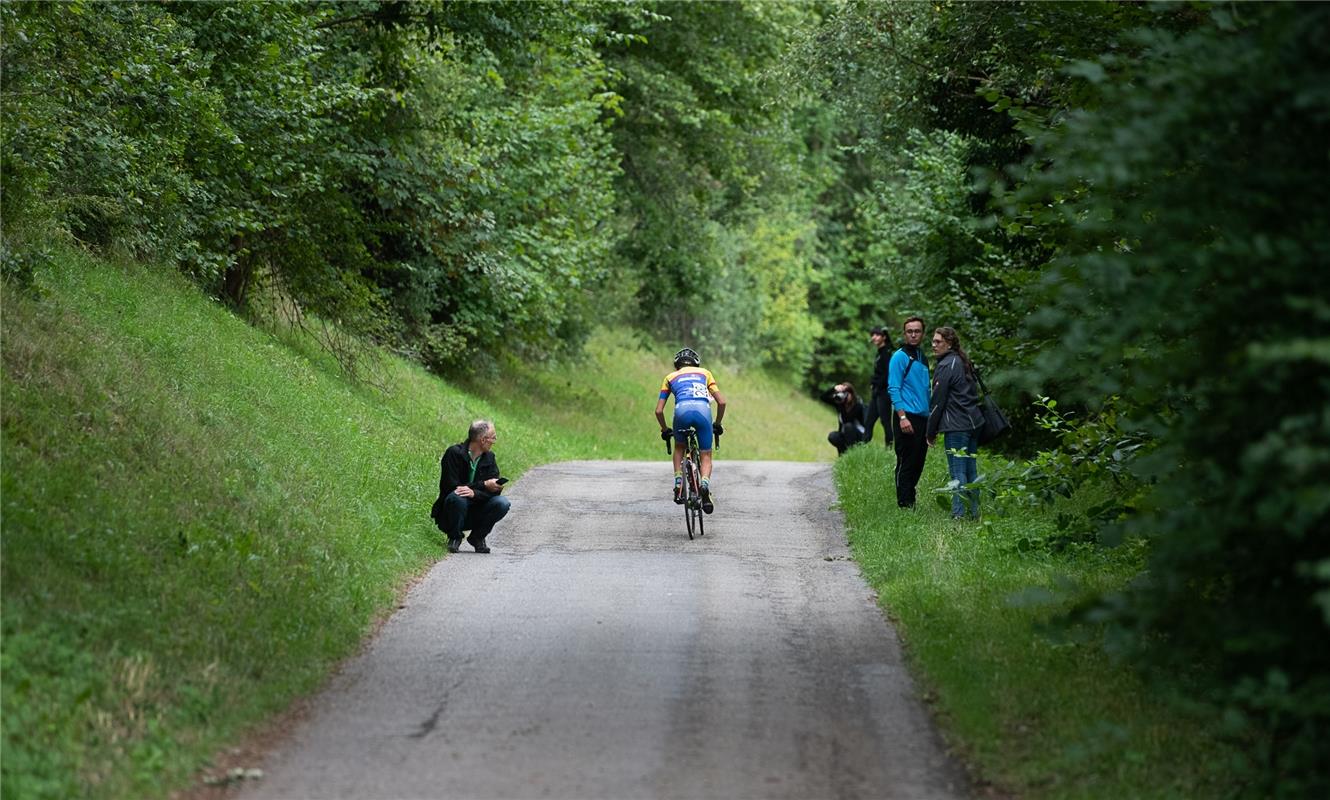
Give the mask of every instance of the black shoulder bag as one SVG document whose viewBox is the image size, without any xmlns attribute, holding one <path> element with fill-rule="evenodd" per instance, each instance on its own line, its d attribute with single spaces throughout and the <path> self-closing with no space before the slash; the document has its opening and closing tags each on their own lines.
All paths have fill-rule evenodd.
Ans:
<svg viewBox="0 0 1330 800">
<path fill-rule="evenodd" d="M 979 406 L 984 422 L 983 426 L 978 432 L 978 441 L 981 446 L 986 445 L 1008 431 L 1010 427 L 1009 420 L 992 397 L 976 368 L 975 376 L 983 393 Z"/>
</svg>

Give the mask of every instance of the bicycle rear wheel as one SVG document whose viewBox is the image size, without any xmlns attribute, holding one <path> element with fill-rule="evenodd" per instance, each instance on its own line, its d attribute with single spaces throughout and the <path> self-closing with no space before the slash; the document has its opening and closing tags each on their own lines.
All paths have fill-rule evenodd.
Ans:
<svg viewBox="0 0 1330 800">
<path fill-rule="evenodd" d="M 694 539 L 694 506 L 698 504 L 693 489 L 694 484 L 693 465 L 689 459 L 685 459 L 683 465 L 684 472 L 682 489 L 684 496 L 683 506 L 687 532 L 690 540 Z"/>
<path fill-rule="evenodd" d="M 702 507 L 701 486 L 701 476 L 700 467 L 696 460 L 697 455 L 694 451 L 689 460 L 692 465 L 692 485 L 691 492 L 692 496 L 691 509 L 694 516 L 694 528 L 699 536 L 704 535 L 704 512 Z"/>
</svg>

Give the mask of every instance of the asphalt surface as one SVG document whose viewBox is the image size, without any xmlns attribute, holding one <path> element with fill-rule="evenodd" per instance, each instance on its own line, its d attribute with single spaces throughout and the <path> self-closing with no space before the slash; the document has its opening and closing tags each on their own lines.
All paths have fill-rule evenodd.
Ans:
<svg viewBox="0 0 1330 800">
<path fill-rule="evenodd" d="M 717 461 L 716 506 L 703 538 L 688 541 L 681 508 L 669 500 L 669 463 L 569 462 L 534 469 L 507 490 L 514 509 L 489 538 L 494 553 L 450 555 L 433 569 L 360 656 L 350 660 L 317 698 L 307 719 L 264 763 L 265 776 L 240 794 L 247 798 L 949 798 L 967 796 L 963 774 L 946 756 L 903 666 L 898 641 L 848 552 L 828 464 Z"/>
</svg>

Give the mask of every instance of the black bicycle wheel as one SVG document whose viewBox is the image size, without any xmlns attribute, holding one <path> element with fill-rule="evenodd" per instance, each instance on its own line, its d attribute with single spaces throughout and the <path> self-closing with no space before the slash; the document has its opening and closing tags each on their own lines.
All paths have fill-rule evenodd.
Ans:
<svg viewBox="0 0 1330 800">
<path fill-rule="evenodd" d="M 694 537 L 694 526 L 693 507 L 696 501 L 692 490 L 693 482 L 691 461 L 685 459 L 684 465 L 683 487 L 684 501 L 683 506 L 688 536 L 691 541 Z"/>
<path fill-rule="evenodd" d="M 695 521 L 694 527 L 699 536 L 704 535 L 704 529 L 701 490 L 701 473 L 699 464 L 694 460 L 698 455 L 694 452 L 691 456 L 690 460 L 692 464 L 692 510 Z"/>
</svg>

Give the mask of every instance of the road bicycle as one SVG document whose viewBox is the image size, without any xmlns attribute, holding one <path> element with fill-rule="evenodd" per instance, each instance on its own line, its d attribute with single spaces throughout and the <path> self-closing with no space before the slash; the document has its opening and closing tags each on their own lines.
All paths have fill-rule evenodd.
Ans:
<svg viewBox="0 0 1330 800">
<path fill-rule="evenodd" d="M 705 535 L 704 526 L 704 513 L 702 505 L 701 484 L 700 449 L 695 429 L 688 428 L 684 457 L 681 464 L 683 476 L 682 496 L 687 532 L 690 540 L 694 539 L 694 531 L 699 536 Z M 672 453 L 673 437 L 666 440 L 666 453 Z M 718 450 L 720 436 L 716 434 L 714 447 Z"/>
</svg>

